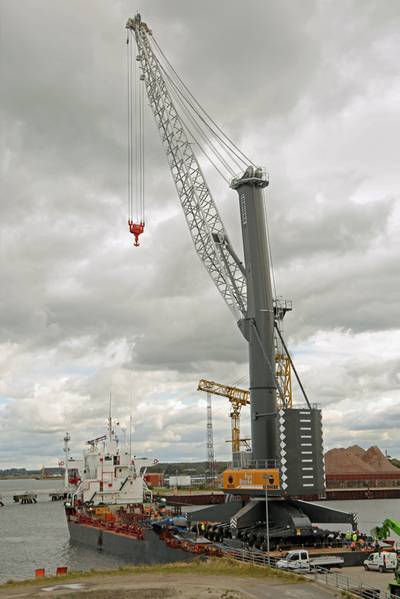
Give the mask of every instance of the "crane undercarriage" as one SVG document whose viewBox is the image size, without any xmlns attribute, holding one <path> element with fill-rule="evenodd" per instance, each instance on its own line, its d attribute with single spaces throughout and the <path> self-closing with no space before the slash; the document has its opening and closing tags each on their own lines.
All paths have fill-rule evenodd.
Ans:
<svg viewBox="0 0 400 599">
<path fill-rule="evenodd" d="M 328 525 L 341 525 L 346 529 L 358 527 L 354 514 L 343 512 L 305 501 L 287 498 L 268 499 L 269 529 L 267 533 L 266 523 L 266 511 L 265 498 L 258 497 L 245 500 L 233 500 L 221 505 L 208 507 L 189 514 L 192 522 L 208 522 L 205 536 L 211 540 L 242 548 L 252 547 L 265 551 L 267 547 L 267 534 L 269 535 L 270 550 L 301 546 L 320 547 L 328 544 L 328 538 L 332 533 Z"/>
</svg>

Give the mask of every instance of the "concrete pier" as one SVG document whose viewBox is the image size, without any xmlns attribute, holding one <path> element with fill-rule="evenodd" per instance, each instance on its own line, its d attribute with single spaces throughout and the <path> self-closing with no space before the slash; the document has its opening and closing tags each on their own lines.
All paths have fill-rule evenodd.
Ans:
<svg viewBox="0 0 400 599">
<path fill-rule="evenodd" d="M 68 493 L 64 491 L 59 491 L 57 492 L 50 492 L 49 495 L 50 499 L 51 497 L 51 501 L 62 501 L 67 499 L 68 497 Z"/>
<path fill-rule="evenodd" d="M 29 492 L 25 492 L 27 493 L 13 495 L 13 498 L 14 502 L 24 504 L 30 504 L 37 503 L 37 494 Z"/>
</svg>

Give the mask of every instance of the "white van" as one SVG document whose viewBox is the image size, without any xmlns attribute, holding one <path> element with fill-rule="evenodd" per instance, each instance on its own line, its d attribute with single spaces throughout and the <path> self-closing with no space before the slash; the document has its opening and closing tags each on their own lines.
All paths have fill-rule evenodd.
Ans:
<svg viewBox="0 0 400 599">
<path fill-rule="evenodd" d="M 392 570 L 394 571 L 396 567 L 397 561 L 397 557 L 396 553 L 392 552 L 382 552 L 378 553 L 372 553 L 367 560 L 363 561 L 365 570 L 375 570 L 381 572 Z"/>
</svg>

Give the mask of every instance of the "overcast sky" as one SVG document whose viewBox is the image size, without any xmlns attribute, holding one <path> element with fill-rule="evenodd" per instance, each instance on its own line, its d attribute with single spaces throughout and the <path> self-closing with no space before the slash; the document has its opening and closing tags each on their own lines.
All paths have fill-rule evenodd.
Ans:
<svg viewBox="0 0 400 599">
<path fill-rule="evenodd" d="M 116 418 L 126 428 L 132 405 L 135 453 L 165 460 L 206 459 L 206 400 L 196 389 L 199 377 L 247 385 L 247 349 L 236 324 L 194 252 L 153 119 L 146 105 L 146 228 L 140 248 L 133 248 L 126 222 L 126 21 L 138 7 L 164 51 L 199 101 L 246 153 L 269 170 L 271 184 L 266 192 L 277 292 L 295 305 L 285 324 L 286 337 L 311 401 L 323 407 L 325 447 L 376 444 L 395 455 L 400 455 L 400 310 L 399 273 L 400 5 L 398 1 L 231 0 L 142 0 L 137 4 L 123 0 L 0 0 L 1 170 L 0 467 L 58 465 L 65 430 L 71 433 L 73 454 L 78 455 L 85 441 L 104 432 L 110 390 Z M 223 397 L 213 399 L 216 459 L 229 458 L 229 404 Z M 215 197 L 237 251 L 241 253 L 237 193 L 221 187 Z M 243 414 L 243 433 L 249 433 L 249 417 Z"/>
</svg>

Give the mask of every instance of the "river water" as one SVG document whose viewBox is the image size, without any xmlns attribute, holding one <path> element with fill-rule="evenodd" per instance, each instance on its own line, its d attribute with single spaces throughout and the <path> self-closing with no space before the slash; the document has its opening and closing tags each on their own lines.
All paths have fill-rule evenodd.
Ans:
<svg viewBox="0 0 400 599">
<path fill-rule="evenodd" d="M 0 490 L 5 506 L 0 508 L 0 583 L 12 579 L 24 579 L 34 577 L 35 568 L 44 567 L 48 575 L 54 573 L 57 566 L 67 566 L 71 570 L 108 569 L 128 564 L 130 560 L 105 554 L 95 549 L 91 549 L 70 543 L 64 512 L 63 503 L 50 501 L 48 493 L 63 487 L 63 481 L 41 480 L 0 480 Z M 360 530 L 369 532 L 373 527 L 382 523 L 385 518 L 390 517 L 400 520 L 400 499 L 390 499 L 388 500 L 330 501 L 322 504 L 344 511 L 357 512 Z M 38 503 L 25 505 L 13 504 L 12 495 L 17 492 L 21 493 L 29 490 L 38 494 Z"/>
<path fill-rule="evenodd" d="M 34 577 L 35 568 L 44 567 L 47 574 L 54 574 L 57 566 L 67 566 L 71 570 L 109 569 L 130 563 L 121 557 L 116 557 L 70 543 L 68 530 L 65 517 L 63 502 L 51 502 L 48 492 L 63 488 L 63 480 L 21 480 L 0 480 L 0 493 L 3 497 L 4 507 L 0 507 L 0 583 L 12 579 L 24 579 Z M 12 494 L 32 491 L 38 494 L 38 503 L 23 505 L 13 502 Z"/>
</svg>

